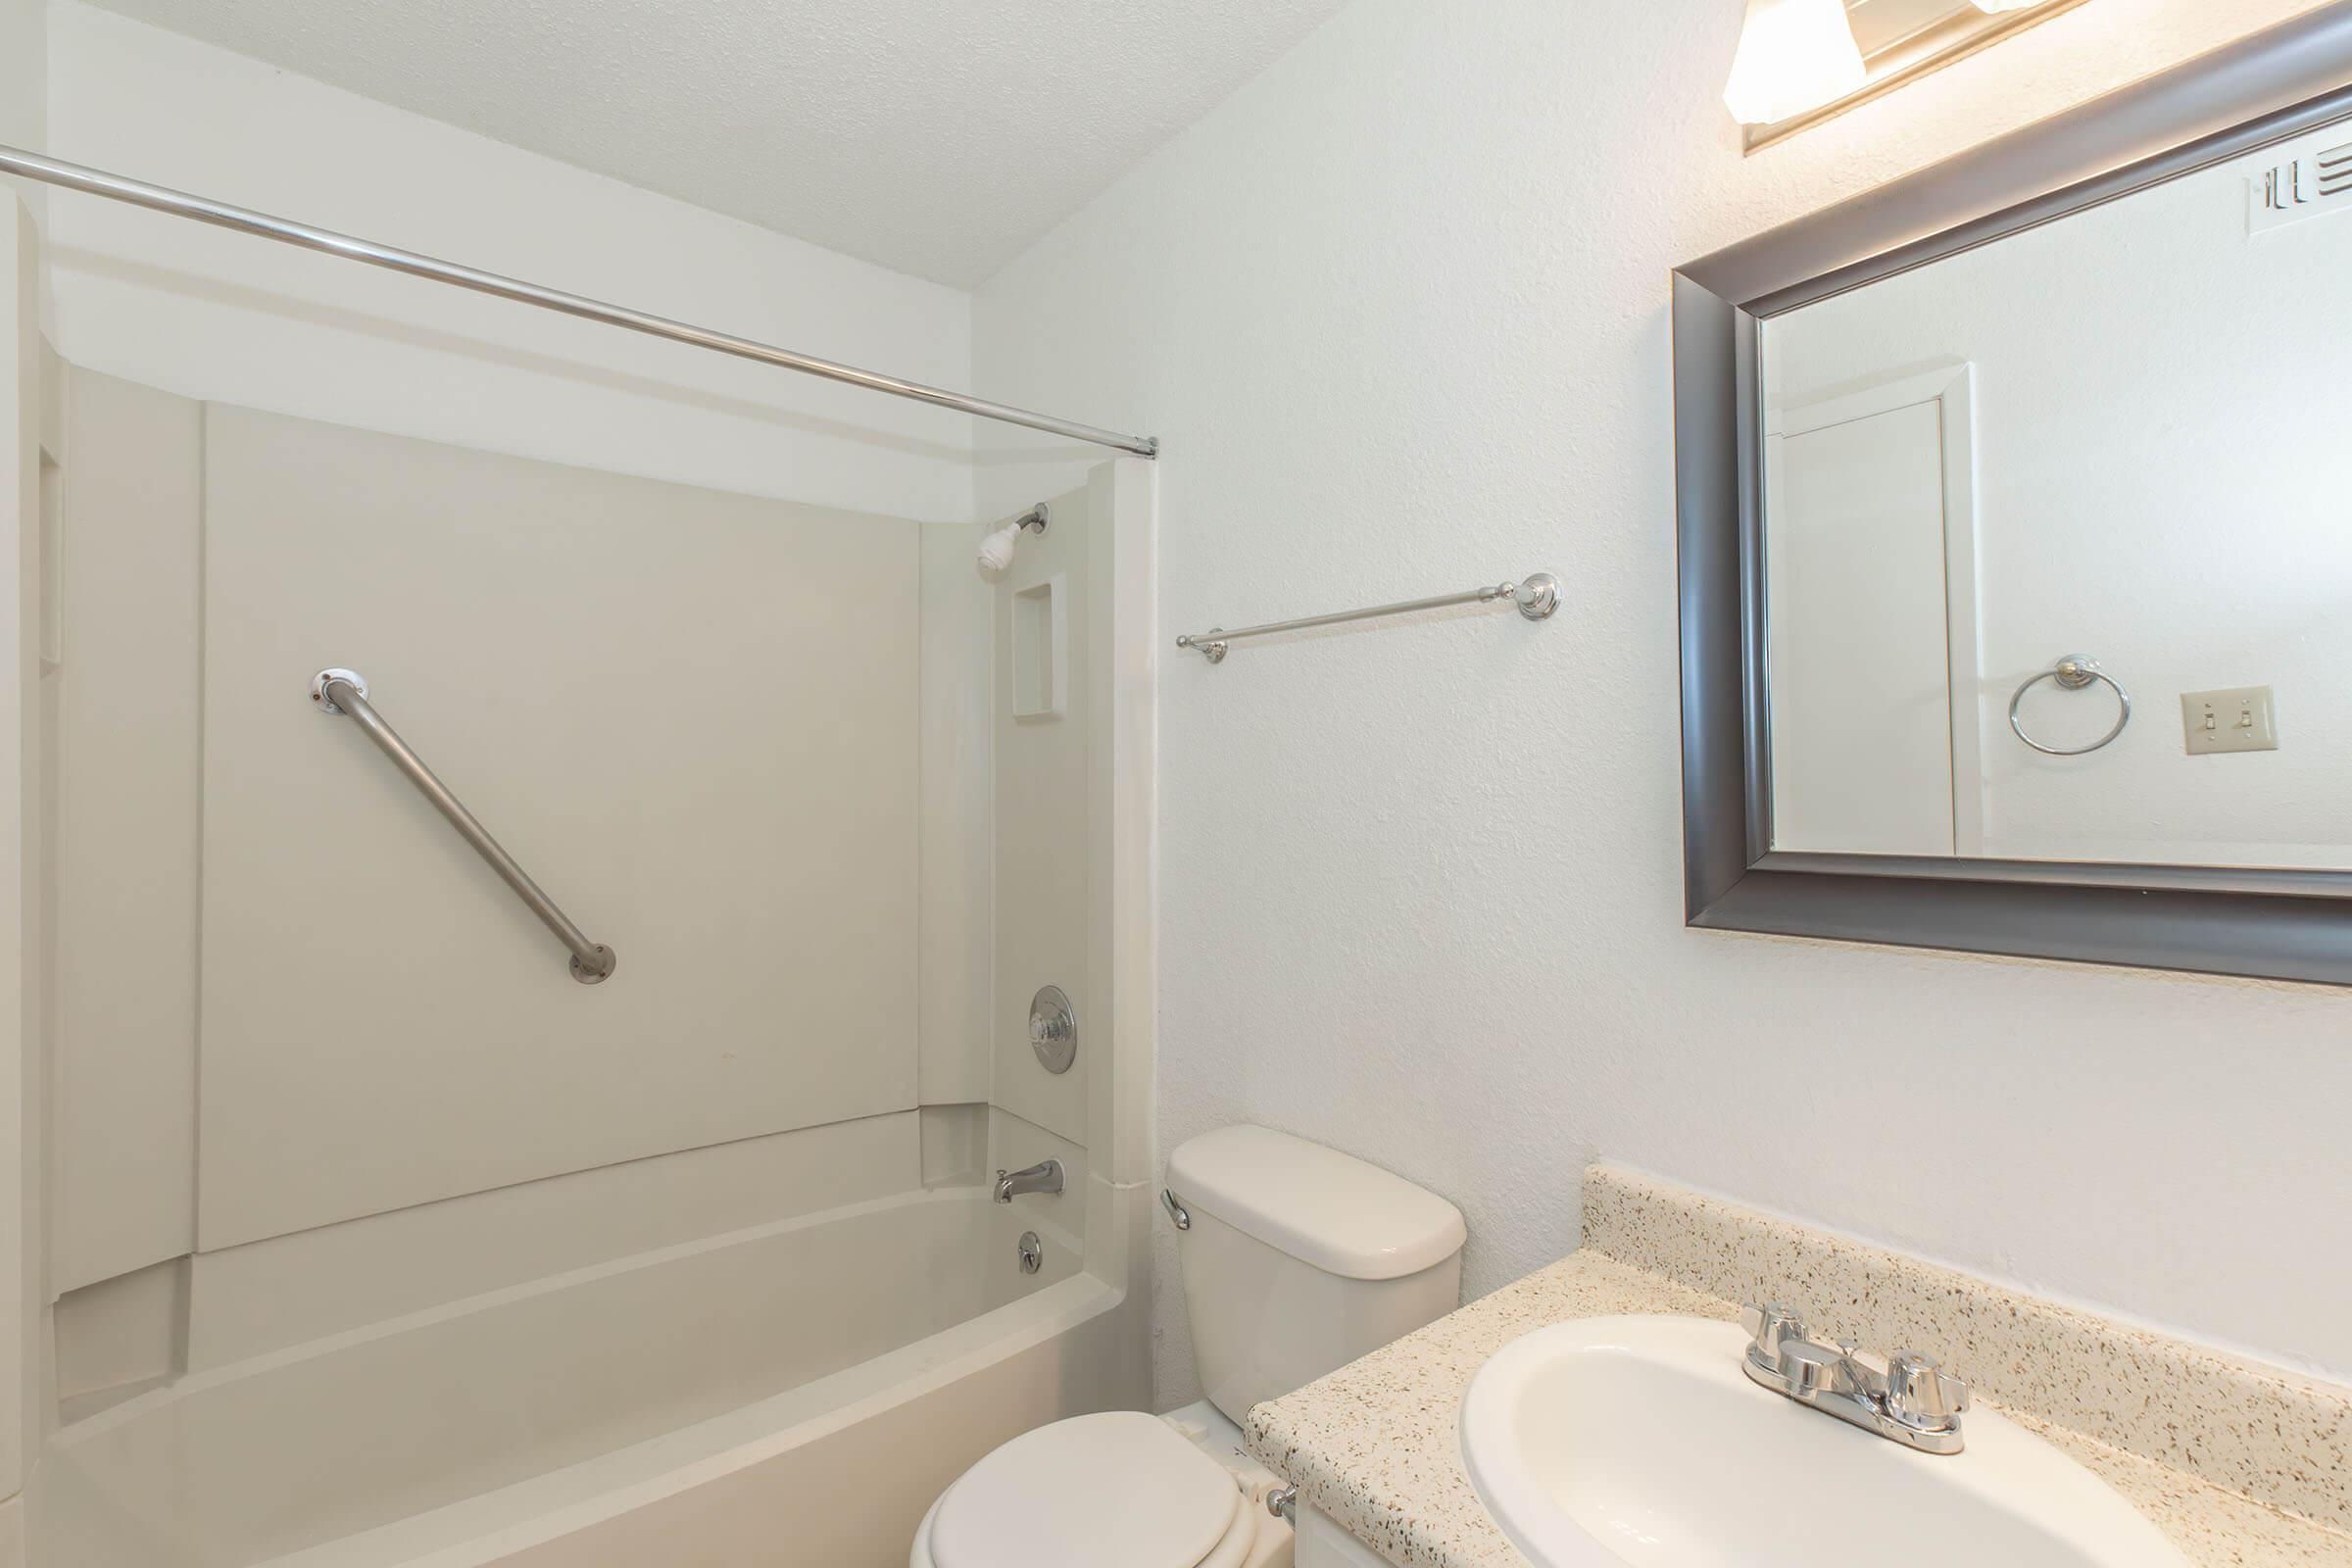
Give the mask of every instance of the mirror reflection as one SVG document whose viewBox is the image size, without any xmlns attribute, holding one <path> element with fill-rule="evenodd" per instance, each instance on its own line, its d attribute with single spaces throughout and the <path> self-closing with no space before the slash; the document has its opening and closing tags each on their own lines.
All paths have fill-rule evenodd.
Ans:
<svg viewBox="0 0 2352 1568">
<path fill-rule="evenodd" d="M 2195 865 L 2352 868 L 2352 122 L 1768 319 L 1762 329 L 1772 847 L 1784 851 Z"/>
</svg>

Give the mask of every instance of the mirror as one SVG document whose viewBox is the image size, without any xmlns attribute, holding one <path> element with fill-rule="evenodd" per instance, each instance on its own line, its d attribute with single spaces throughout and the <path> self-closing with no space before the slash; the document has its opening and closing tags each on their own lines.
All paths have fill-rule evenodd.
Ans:
<svg viewBox="0 0 2352 1568">
<path fill-rule="evenodd" d="M 2352 984 L 2352 0 L 2337 0 L 2181 67 L 1676 270 L 1672 285 L 1686 904 L 1692 926 Z"/>
<path fill-rule="evenodd" d="M 1760 326 L 1772 848 L 1776 850 L 2035 860 L 2352 868 L 2352 122 L 2334 124 L 1765 319 Z"/>
</svg>

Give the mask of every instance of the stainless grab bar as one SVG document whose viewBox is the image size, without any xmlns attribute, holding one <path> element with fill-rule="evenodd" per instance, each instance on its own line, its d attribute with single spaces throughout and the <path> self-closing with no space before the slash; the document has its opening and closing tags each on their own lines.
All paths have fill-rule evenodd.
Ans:
<svg viewBox="0 0 2352 1568">
<path fill-rule="evenodd" d="M 613 973 L 617 962 L 611 949 L 592 942 L 555 904 L 372 708 L 365 679 L 349 669 L 329 668 L 318 671 L 312 683 L 312 699 L 328 714 L 349 715 L 557 937 L 571 951 L 570 972 L 582 984 L 599 984 Z"/>
</svg>

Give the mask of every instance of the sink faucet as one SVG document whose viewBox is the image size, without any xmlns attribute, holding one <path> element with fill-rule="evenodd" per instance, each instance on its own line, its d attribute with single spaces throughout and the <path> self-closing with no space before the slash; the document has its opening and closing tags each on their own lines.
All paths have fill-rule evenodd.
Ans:
<svg viewBox="0 0 2352 1568">
<path fill-rule="evenodd" d="M 1063 1168 L 1058 1159 L 1050 1158 L 1040 1163 L 1015 1172 L 998 1171 L 994 1191 L 995 1202 L 1009 1203 L 1015 1196 L 1034 1193 L 1060 1194 L 1065 1186 Z"/>
<path fill-rule="evenodd" d="M 1801 1317 L 1783 1305 L 1747 1306 L 1742 1320 L 1752 1339 L 1743 1356 L 1743 1369 L 1752 1381 L 1788 1398 L 1923 1452 L 1948 1455 L 1962 1451 L 1961 1416 L 1970 1403 L 1968 1386 L 1943 1371 L 1933 1358 L 1900 1349 L 1890 1356 L 1884 1374 L 1859 1359 L 1851 1344 L 1824 1345 L 1810 1340 Z"/>
</svg>

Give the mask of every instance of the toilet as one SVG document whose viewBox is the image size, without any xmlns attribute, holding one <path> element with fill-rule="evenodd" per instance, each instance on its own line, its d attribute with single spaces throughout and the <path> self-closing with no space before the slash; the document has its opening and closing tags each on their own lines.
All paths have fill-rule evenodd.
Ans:
<svg viewBox="0 0 2352 1568">
<path fill-rule="evenodd" d="M 1293 1529 L 1266 1509 L 1265 1494 L 1283 1483 L 1246 1456 L 1239 1424 L 1251 1406 L 1291 1392 L 1452 1310 L 1457 1303 L 1464 1222 L 1454 1205 L 1391 1173 L 1322 1146 L 1258 1126 L 1226 1127 L 1187 1141 L 1170 1155 L 1165 1202 L 1175 1225 L 1195 1359 L 1206 1399 L 1164 1417 L 1123 1410 L 1073 1417 L 1023 1434 L 992 1451 L 952 1484 L 927 1512 L 913 1543 L 909 1568 L 1290 1568 Z"/>
</svg>

